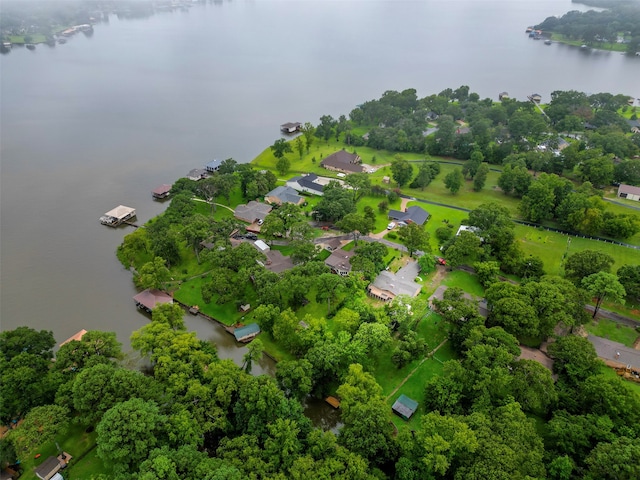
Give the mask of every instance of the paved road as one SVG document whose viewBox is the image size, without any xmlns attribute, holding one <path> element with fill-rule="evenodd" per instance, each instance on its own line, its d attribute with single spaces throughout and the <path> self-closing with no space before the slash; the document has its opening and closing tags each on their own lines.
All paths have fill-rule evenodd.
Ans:
<svg viewBox="0 0 640 480">
<path fill-rule="evenodd" d="M 600 337 L 590 335 L 586 338 L 594 345 L 597 354 L 600 358 L 625 365 L 630 365 L 636 369 L 640 369 L 640 351 L 634 349 L 613 341 Z"/>
<path fill-rule="evenodd" d="M 601 308 L 598 312 L 599 317 L 608 319 L 634 328 L 640 326 L 640 321 L 636 320 L 632 318 L 621 315 L 615 312 L 612 312 Z M 595 308 L 594 306 L 590 305 L 586 305 L 584 308 L 592 314 Z"/>
</svg>

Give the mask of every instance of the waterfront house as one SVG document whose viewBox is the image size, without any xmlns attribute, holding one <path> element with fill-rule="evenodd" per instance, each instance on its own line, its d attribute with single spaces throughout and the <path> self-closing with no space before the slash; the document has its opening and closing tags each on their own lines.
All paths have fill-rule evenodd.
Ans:
<svg viewBox="0 0 640 480">
<path fill-rule="evenodd" d="M 207 178 L 207 171 L 204 169 L 193 169 L 187 174 L 186 178 L 191 179 L 189 180 L 198 181 Z"/>
<path fill-rule="evenodd" d="M 414 223 L 421 226 L 429 219 L 430 215 L 428 212 L 419 206 L 413 206 L 406 208 L 404 212 L 392 209 L 388 211 L 388 218 L 397 221 L 399 225 L 407 225 L 411 223 Z"/>
<path fill-rule="evenodd" d="M 539 104 L 541 102 L 542 98 L 540 94 L 534 93 L 529 97 L 531 101 L 532 101 Z"/>
<path fill-rule="evenodd" d="M 216 173 L 219 169 L 223 161 L 216 159 L 213 160 L 205 165 L 205 170 L 209 173 Z"/>
<path fill-rule="evenodd" d="M 360 156 L 354 153 L 350 153 L 345 150 L 341 150 L 330 155 L 323 160 L 322 160 L 320 164 L 323 168 L 334 171 L 338 171 L 346 173 L 362 173 L 366 171 L 364 167 L 361 164 L 361 160 Z"/>
<path fill-rule="evenodd" d="M 624 198 L 629 200 L 640 201 L 640 187 L 633 186 L 622 184 L 618 187 L 617 197 Z"/>
<path fill-rule="evenodd" d="M 418 407 L 418 403 L 414 400 L 408 397 L 403 394 L 401 394 L 392 407 L 392 412 L 398 415 L 405 420 L 409 420 L 412 415 L 414 414 Z"/>
<path fill-rule="evenodd" d="M 350 263 L 350 259 L 355 255 L 355 251 L 346 251 L 342 249 L 337 249 L 326 259 L 324 263 L 330 268 L 332 272 L 341 276 L 347 276 L 350 272 L 352 268 Z"/>
<path fill-rule="evenodd" d="M 290 122 L 280 125 L 280 129 L 283 133 L 290 134 L 300 131 L 302 124 L 298 122 Z"/>
<path fill-rule="evenodd" d="M 274 189 L 265 195 L 265 202 L 272 204 L 281 205 L 284 203 L 291 203 L 295 205 L 300 205 L 305 202 L 304 197 L 297 194 L 298 192 L 293 188 L 289 186 L 279 186 Z"/>
<path fill-rule="evenodd" d="M 155 289 L 146 289 L 133 297 L 137 307 L 150 313 L 157 306 L 161 304 L 168 303 L 173 304 L 173 298 L 168 293 Z"/>
<path fill-rule="evenodd" d="M 104 225 L 116 227 L 125 222 L 135 217 L 136 215 L 136 209 L 122 205 L 119 206 L 111 210 L 100 217 L 100 222 Z"/>
</svg>

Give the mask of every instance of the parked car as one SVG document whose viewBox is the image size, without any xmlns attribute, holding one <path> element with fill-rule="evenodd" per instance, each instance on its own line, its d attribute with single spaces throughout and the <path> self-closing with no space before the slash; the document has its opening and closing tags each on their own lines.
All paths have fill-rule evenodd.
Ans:
<svg viewBox="0 0 640 480">
<path fill-rule="evenodd" d="M 392 230 L 396 225 L 396 223 L 394 222 L 390 222 L 387 227 L 387 230 Z"/>
</svg>

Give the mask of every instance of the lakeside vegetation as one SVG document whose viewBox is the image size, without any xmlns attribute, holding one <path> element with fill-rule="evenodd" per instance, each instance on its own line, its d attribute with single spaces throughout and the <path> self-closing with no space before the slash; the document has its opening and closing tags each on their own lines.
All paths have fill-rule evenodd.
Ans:
<svg viewBox="0 0 640 480">
<path fill-rule="evenodd" d="M 324 115 L 317 126 L 305 123 L 298 138 L 276 141 L 247 166 L 227 158 L 208 179 L 175 181 L 166 211 L 126 237 L 116 253 L 139 289 L 159 289 L 227 325 L 259 323 L 262 333 L 249 344 L 242 366 L 218 358 L 214 346 L 185 330 L 182 306 L 166 304 L 153 308 L 149 323 L 132 334 L 131 346 L 150 365 L 147 374 L 125 369 L 116 335 L 93 331 L 53 352 L 53 333 L 24 330 L 0 333 L 0 394 L 12 393 L 12 402 L 0 405 L 3 423 L 25 418 L 0 444 L 8 459 L 33 459 L 34 452 L 53 453 L 56 439 L 75 456 L 87 455 L 69 466 L 69 478 L 281 479 L 286 478 L 398 479 L 433 478 L 577 478 L 635 478 L 640 472 L 632 459 L 640 449 L 640 398 L 637 387 L 604 368 L 591 342 L 569 332 L 580 325 L 628 345 L 635 332 L 602 321 L 593 327 L 583 306 L 592 301 L 598 310 L 607 300 L 636 306 L 640 297 L 640 250 L 513 223 L 514 219 L 538 217 L 542 223 L 584 234 L 614 233 L 627 244 L 640 244 L 638 213 L 626 206 L 603 204 L 601 186 L 609 186 L 616 171 L 611 150 L 624 151 L 623 160 L 636 166 L 638 146 L 631 132 L 623 132 L 617 116 L 598 114 L 602 109 L 617 115 L 622 100 L 613 95 L 596 97 L 608 106 L 590 114 L 583 108 L 595 97 L 560 91 L 546 110 L 550 123 L 528 102 L 488 103 L 462 87 L 418 100 L 414 90 L 388 92 L 336 120 Z M 254 199 L 263 203 L 266 194 L 297 174 L 318 173 L 345 183 L 328 182 L 321 197 L 305 194 L 302 204 L 284 203 L 252 223 L 236 220 L 231 210 Z M 313 428 L 299 403 L 308 396 L 321 399 L 329 395 L 339 397 L 342 425 L 337 435 Z M 391 275 L 416 264 L 420 274 L 401 279 L 421 286 L 415 295 L 400 293 L 386 303 L 368 295 L 366 288 L 381 272 Z M 332 273 L 317 242 L 342 234 L 342 249 L 353 254 L 345 276 Z M 360 157 L 369 173 L 332 173 L 319 163 L 341 149 Z M 584 130 L 556 155 L 559 126 L 576 125 L 572 113 L 601 124 L 595 132 Z M 390 209 L 398 210 L 419 205 L 430 213 L 429 221 L 387 228 Z M 251 244 L 258 237 L 293 262 L 285 271 L 270 271 L 266 255 Z M 536 347 L 551 337 L 548 354 L 554 369 L 521 357 L 520 344 Z M 249 375 L 264 350 L 278 361 L 275 378 Z M 390 410 L 402 393 L 419 403 L 408 421 Z M 429 306 L 430 296 L 441 286 L 448 289 Z M 37 462 L 22 462 L 26 479 Z M 634 168 L 617 173 L 633 180 Z M 619 141 L 602 143 L 604 133 Z M 87 448 L 72 445 L 81 437 Z M 460 225 L 474 227 L 457 235 Z M 483 315 L 478 299 L 487 301 Z M 570 211 L 571 223 L 560 212 Z"/>
<path fill-rule="evenodd" d="M 599 49 L 624 52 L 633 55 L 640 51 L 640 4 L 636 1 L 615 0 L 611 1 L 603 0 L 588 2 L 579 2 L 592 6 L 604 8 L 606 10 L 598 11 L 590 10 L 586 12 L 571 11 L 560 17 L 549 17 L 534 27 L 552 35 L 552 40 L 578 46 L 585 45 Z"/>
</svg>

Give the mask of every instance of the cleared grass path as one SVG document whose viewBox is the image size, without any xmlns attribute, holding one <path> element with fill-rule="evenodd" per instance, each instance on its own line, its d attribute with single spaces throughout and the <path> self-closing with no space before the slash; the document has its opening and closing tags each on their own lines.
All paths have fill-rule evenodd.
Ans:
<svg viewBox="0 0 640 480">
<path fill-rule="evenodd" d="M 433 357 L 433 356 L 443 345 L 447 343 L 448 339 L 445 339 L 433 350 L 426 355 L 411 372 L 409 372 L 405 378 L 398 385 L 384 400 L 387 401 L 408 381 L 423 364 L 427 360 Z"/>
</svg>

